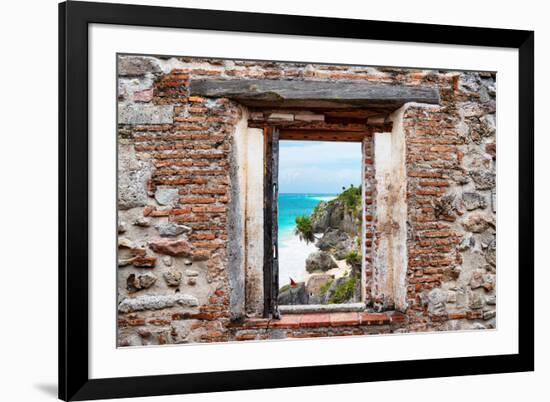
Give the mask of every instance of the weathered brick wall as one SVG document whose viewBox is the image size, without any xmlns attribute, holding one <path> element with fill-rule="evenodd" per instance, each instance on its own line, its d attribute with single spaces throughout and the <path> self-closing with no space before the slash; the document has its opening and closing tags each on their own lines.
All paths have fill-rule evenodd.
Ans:
<svg viewBox="0 0 550 402">
<path fill-rule="evenodd" d="M 364 202 L 363 206 L 364 210 L 363 223 L 364 242 L 362 251 L 364 262 L 364 296 L 365 302 L 370 308 L 374 303 L 372 295 L 374 264 L 374 238 L 375 228 L 374 223 L 376 211 L 375 206 L 376 192 L 374 162 L 374 151 L 373 136 L 371 135 L 363 140 L 363 171 L 364 179 L 363 192 Z"/>
<path fill-rule="evenodd" d="M 495 219 L 493 194 L 495 183 L 494 75 L 485 74 L 324 65 L 179 58 L 120 56 L 118 74 L 119 123 L 118 127 L 119 157 L 119 266 L 118 270 L 119 346 L 131 345 L 217 341 L 309 336 L 337 335 L 442 329 L 493 327 L 495 311 Z M 407 144 L 409 264 L 407 272 L 407 310 L 405 316 L 388 314 L 376 318 L 347 313 L 342 316 L 317 316 L 288 318 L 277 326 L 261 320 L 237 325 L 230 323 L 228 262 L 229 212 L 232 201 L 232 155 L 234 129 L 242 114 L 241 106 L 227 99 L 207 99 L 188 95 L 189 77 L 237 79 L 259 78 L 301 80 L 368 80 L 439 86 L 442 100 L 439 106 L 409 105 L 404 116 Z M 371 301 L 374 244 L 372 230 L 377 216 L 373 201 L 376 188 L 365 188 L 365 290 L 367 304 Z M 364 143 L 366 180 L 371 184 L 374 174 L 372 138 Z"/>
<path fill-rule="evenodd" d="M 403 118 L 407 137 L 408 210 L 409 235 L 408 246 L 408 298 L 411 329 L 420 330 L 436 327 L 446 329 L 494 328 L 496 312 L 496 245 L 495 194 L 496 178 L 495 75 L 486 73 L 462 73 L 450 79 L 439 79 L 442 100 L 440 106 L 410 106 Z"/>
</svg>

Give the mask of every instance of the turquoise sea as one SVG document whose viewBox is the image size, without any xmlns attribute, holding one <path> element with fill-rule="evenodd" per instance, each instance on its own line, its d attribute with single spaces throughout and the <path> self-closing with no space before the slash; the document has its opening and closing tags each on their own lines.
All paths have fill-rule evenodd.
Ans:
<svg viewBox="0 0 550 402">
<path fill-rule="evenodd" d="M 295 228 L 295 217 L 302 215 L 309 215 L 320 201 L 329 201 L 337 196 L 334 194 L 320 194 L 310 193 L 306 194 L 288 193 L 280 193 L 278 203 L 278 236 L 280 285 L 282 286 L 288 283 L 290 277 L 297 281 L 303 280 L 305 273 L 305 260 L 310 253 L 316 250 L 313 244 L 308 245 L 298 239 L 294 232 Z"/>
<path fill-rule="evenodd" d="M 295 223 L 295 217 L 302 215 L 310 215 L 317 204 L 321 201 L 325 201 L 333 199 L 336 195 L 332 194 L 305 194 L 283 193 L 279 195 L 278 209 L 279 217 L 278 216 L 279 239 L 288 239 L 289 233 L 294 233 Z"/>
</svg>

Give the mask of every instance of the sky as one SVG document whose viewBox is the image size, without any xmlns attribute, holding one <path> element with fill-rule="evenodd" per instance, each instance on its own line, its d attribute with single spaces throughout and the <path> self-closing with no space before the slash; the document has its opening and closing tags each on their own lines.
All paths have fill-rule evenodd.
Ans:
<svg viewBox="0 0 550 402">
<path fill-rule="evenodd" d="M 304 141 L 281 140 L 279 144 L 279 193 L 316 193 L 335 194 L 340 192 L 344 186 L 349 187 L 350 183 L 358 187 L 361 183 L 361 143 L 342 142 Z"/>
</svg>

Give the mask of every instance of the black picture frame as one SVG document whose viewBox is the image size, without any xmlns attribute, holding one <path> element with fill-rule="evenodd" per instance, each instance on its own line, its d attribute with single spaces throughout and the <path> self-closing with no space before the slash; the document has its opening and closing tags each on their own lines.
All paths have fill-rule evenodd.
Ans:
<svg viewBox="0 0 550 402">
<path fill-rule="evenodd" d="M 59 397 L 65 401 L 207 392 L 420 378 L 530 371 L 534 370 L 534 31 L 329 18 L 130 5 L 70 1 L 59 4 Z M 93 23 L 153 27 L 187 28 L 206 30 L 312 36 L 513 48 L 519 50 L 519 246 L 518 277 L 519 345 L 517 354 L 403 361 L 237 371 L 96 379 L 89 379 L 88 330 L 88 176 L 88 26 Z"/>
</svg>

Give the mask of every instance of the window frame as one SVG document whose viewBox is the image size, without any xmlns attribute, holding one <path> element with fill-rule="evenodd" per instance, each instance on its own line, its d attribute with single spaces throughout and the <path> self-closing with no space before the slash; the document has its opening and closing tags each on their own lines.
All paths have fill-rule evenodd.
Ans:
<svg viewBox="0 0 550 402">
<path fill-rule="evenodd" d="M 263 269 L 264 277 L 263 287 L 264 293 L 264 305 L 263 314 L 264 318 L 280 319 L 281 314 L 313 314 L 323 312 L 362 312 L 367 311 L 365 288 L 365 259 L 362 252 L 360 288 L 360 301 L 356 303 L 342 303 L 331 305 L 314 304 L 310 305 L 278 305 L 279 282 L 278 219 L 278 196 L 279 140 L 298 140 L 350 142 L 357 142 L 361 144 L 362 161 L 361 166 L 361 187 L 365 189 L 365 159 L 363 141 L 373 135 L 373 130 L 366 126 L 364 131 L 355 132 L 323 131 L 311 131 L 311 134 L 306 134 L 282 127 L 276 123 L 264 125 L 264 265 Z M 365 217 L 365 197 L 363 192 L 361 198 L 361 248 L 363 251 L 366 239 L 364 231 Z"/>
</svg>

